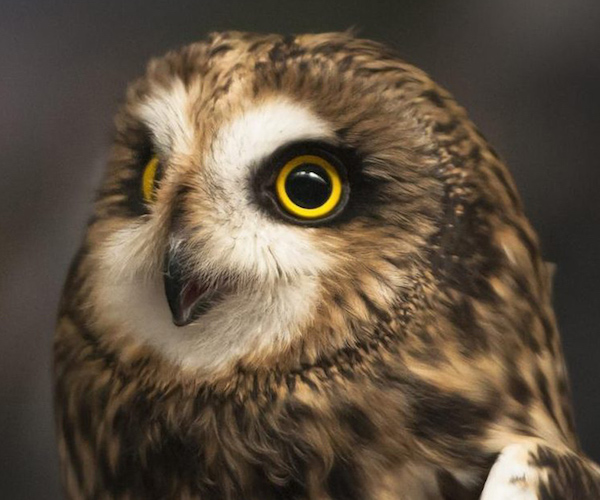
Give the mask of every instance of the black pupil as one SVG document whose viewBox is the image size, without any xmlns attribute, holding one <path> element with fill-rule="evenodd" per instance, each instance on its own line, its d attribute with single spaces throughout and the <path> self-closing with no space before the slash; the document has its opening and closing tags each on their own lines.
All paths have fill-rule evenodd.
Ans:
<svg viewBox="0 0 600 500">
<path fill-rule="evenodd" d="M 291 201 L 302 208 L 311 209 L 318 208 L 327 202 L 331 195 L 332 189 L 332 183 L 330 178 L 325 169 L 317 165 L 307 163 L 298 166 L 291 171 L 285 182 L 285 189 L 287 194 Z"/>
</svg>

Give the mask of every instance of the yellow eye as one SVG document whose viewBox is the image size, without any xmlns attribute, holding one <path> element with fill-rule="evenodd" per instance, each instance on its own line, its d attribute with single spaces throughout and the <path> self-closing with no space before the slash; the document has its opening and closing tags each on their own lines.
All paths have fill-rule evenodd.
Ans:
<svg viewBox="0 0 600 500">
<path fill-rule="evenodd" d="M 145 167 L 142 178 L 142 183 L 141 188 L 143 197 L 145 201 L 149 203 L 153 201 L 155 197 L 155 186 L 157 177 L 157 173 L 159 165 L 159 159 L 154 155 L 148 162 Z"/>
<path fill-rule="evenodd" d="M 307 220 L 319 219 L 325 217 L 333 212 L 342 200 L 343 182 L 337 169 L 327 160 L 321 156 L 311 155 L 302 155 L 294 158 L 286 163 L 278 174 L 275 185 L 276 195 L 281 205 L 287 212 L 296 217 Z"/>
</svg>

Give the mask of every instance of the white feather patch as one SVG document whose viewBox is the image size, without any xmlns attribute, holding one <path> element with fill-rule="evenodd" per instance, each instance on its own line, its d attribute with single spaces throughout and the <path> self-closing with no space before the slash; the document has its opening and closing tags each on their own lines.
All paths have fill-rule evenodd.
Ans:
<svg viewBox="0 0 600 500">
<path fill-rule="evenodd" d="M 204 373 L 216 373 L 250 352 L 267 353 L 285 349 L 294 336 L 299 334 L 298 329 L 311 314 L 312 299 L 317 292 L 316 279 L 306 279 L 293 284 L 283 284 L 268 290 L 239 292 L 215 306 L 192 324 L 184 327 L 175 327 L 165 299 L 161 278 L 156 280 L 125 281 L 119 284 L 105 284 L 95 297 L 105 320 L 120 327 L 120 331 L 131 334 L 155 347 L 173 362 L 187 369 L 199 370 Z"/>
<path fill-rule="evenodd" d="M 538 500 L 537 490 L 538 478 L 538 471 L 534 468 L 528 465 L 528 450 L 526 446 L 522 444 L 513 444 L 504 448 L 492 468 L 486 482 L 482 493 L 481 500 Z"/>
<path fill-rule="evenodd" d="M 330 126 L 309 110 L 286 99 L 277 98 L 249 111 L 236 118 L 218 132 L 203 165 L 206 173 L 218 186 L 215 196 L 216 210 L 211 213 L 214 230 L 206 244 L 207 254 L 219 258 L 219 266 L 240 272 L 251 272 L 264 279 L 275 279 L 282 273 L 291 278 L 308 273 L 317 273 L 326 267 L 328 256 L 316 249 L 308 236 L 310 230 L 283 222 L 276 222 L 266 216 L 254 205 L 249 180 L 262 161 L 283 145 L 302 140 L 324 140 L 333 138 L 334 134 Z"/>
<path fill-rule="evenodd" d="M 138 115 L 147 125 L 151 133 L 156 150 L 166 157 L 170 154 L 189 154 L 192 150 L 195 136 L 193 122 L 191 118 L 192 104 L 188 93 L 182 81 L 174 78 L 170 87 L 160 87 L 146 100 L 141 104 L 137 110 Z"/>
</svg>

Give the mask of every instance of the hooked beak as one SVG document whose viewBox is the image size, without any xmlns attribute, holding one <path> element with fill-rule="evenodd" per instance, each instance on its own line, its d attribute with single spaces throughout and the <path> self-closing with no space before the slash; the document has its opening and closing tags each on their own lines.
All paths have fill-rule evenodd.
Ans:
<svg viewBox="0 0 600 500">
<path fill-rule="evenodd" d="M 185 271 L 185 267 L 181 257 L 177 252 L 169 251 L 166 256 L 164 268 L 164 283 L 165 293 L 174 324 L 179 327 L 188 325 L 205 313 L 221 299 L 223 293 L 217 288 L 209 285 L 208 281 L 198 277 L 192 277 Z"/>
</svg>

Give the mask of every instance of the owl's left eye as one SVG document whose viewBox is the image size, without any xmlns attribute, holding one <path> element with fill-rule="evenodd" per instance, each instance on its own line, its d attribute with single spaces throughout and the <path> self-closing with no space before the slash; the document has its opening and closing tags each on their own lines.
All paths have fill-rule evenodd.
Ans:
<svg viewBox="0 0 600 500">
<path fill-rule="evenodd" d="M 319 155 L 308 154 L 297 156 L 286 162 L 278 174 L 275 184 L 275 191 L 277 199 L 280 205 L 287 213 L 295 218 L 308 221 L 323 219 L 338 211 L 345 198 L 345 184 L 340 165 L 336 165 L 328 159 Z"/>
<path fill-rule="evenodd" d="M 153 156 L 145 166 L 142 177 L 141 189 L 144 200 L 148 203 L 154 202 L 155 197 L 156 186 L 159 176 L 160 161 L 157 156 Z"/>
</svg>

